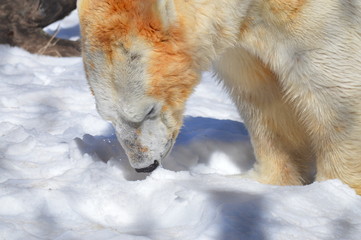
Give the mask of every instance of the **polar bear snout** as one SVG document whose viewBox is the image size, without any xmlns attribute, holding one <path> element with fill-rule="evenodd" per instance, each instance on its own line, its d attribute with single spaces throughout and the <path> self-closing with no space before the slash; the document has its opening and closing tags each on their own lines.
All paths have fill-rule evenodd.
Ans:
<svg viewBox="0 0 361 240">
<path fill-rule="evenodd" d="M 117 137 L 128 157 L 131 166 L 138 172 L 151 172 L 161 165 L 162 161 L 168 154 L 171 150 L 174 142 L 173 136 L 169 134 L 169 129 L 163 122 L 160 117 L 151 117 L 138 124 L 130 124 L 125 121 L 120 120 L 116 125 L 116 131 Z"/>
<path fill-rule="evenodd" d="M 160 166 L 162 161 L 165 159 L 170 152 L 173 146 L 174 140 L 169 140 L 166 144 L 162 146 L 156 145 L 147 147 L 147 146 L 131 143 L 128 141 L 123 141 L 122 144 L 127 153 L 131 166 L 138 172 L 150 173 Z"/>
<path fill-rule="evenodd" d="M 149 166 L 145 168 L 136 168 L 135 170 L 140 173 L 141 172 L 148 173 L 153 171 L 159 166 L 159 162 L 156 160 L 155 159 L 154 163 Z"/>
</svg>

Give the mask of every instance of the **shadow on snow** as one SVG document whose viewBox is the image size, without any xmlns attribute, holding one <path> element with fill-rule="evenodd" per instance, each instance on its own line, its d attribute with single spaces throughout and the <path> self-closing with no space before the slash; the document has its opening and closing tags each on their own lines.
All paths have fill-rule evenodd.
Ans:
<svg viewBox="0 0 361 240">
<path fill-rule="evenodd" d="M 253 152 L 247 131 L 244 124 L 236 121 L 215 119 L 198 117 L 186 117 L 184 121 L 184 125 L 178 137 L 175 145 L 170 155 L 164 160 L 162 164 L 164 168 L 174 171 L 188 171 L 200 165 L 208 166 L 220 156 L 219 161 L 226 159 L 229 162 L 236 168 L 239 173 L 250 169 L 254 162 L 254 157 Z M 76 137 L 75 142 L 82 153 L 90 155 L 95 161 L 102 161 L 106 163 L 111 159 L 120 160 L 115 162 L 122 171 L 127 180 L 139 180 L 143 179 L 150 174 L 142 173 L 137 173 L 130 165 L 124 150 L 118 141 L 113 130 L 112 134 L 108 136 L 92 136 L 88 134 L 84 135 L 82 139 Z M 216 166 L 222 165 L 222 162 L 217 162 Z"/>
</svg>

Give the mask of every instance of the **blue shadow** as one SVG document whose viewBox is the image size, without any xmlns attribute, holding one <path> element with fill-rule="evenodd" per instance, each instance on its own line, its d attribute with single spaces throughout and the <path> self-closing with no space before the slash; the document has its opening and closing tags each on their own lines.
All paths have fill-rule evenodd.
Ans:
<svg viewBox="0 0 361 240">
<path fill-rule="evenodd" d="M 247 171 L 253 166 L 254 160 L 253 150 L 250 142 L 248 133 L 243 123 L 235 121 L 198 117 L 185 117 L 184 124 L 177 139 L 176 143 L 171 153 L 163 162 L 163 167 L 173 171 L 190 171 L 200 164 L 207 165 L 212 157 L 216 153 L 221 153 L 225 156 L 237 166 L 240 172 Z M 94 136 L 86 134 L 81 138 L 77 138 L 74 140 L 82 153 L 90 155 L 95 161 L 101 161 L 107 163 L 110 159 L 121 169 L 127 180 L 138 180 L 143 179 L 149 174 L 140 173 L 136 173 L 129 163 L 124 150 L 118 141 L 115 135 L 114 129 L 111 125 L 108 136 Z"/>
</svg>

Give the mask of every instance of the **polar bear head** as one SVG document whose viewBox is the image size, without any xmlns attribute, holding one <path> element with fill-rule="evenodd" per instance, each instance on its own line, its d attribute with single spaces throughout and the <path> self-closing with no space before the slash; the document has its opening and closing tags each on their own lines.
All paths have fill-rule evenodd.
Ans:
<svg viewBox="0 0 361 240">
<path fill-rule="evenodd" d="M 191 54 L 193 50 L 187 39 L 183 22 L 177 15 L 176 7 L 172 0 L 78 0 L 78 7 L 82 36 L 82 43 L 83 57 L 86 74 L 90 87 L 95 96 L 98 113 L 105 119 L 111 121 L 115 128 L 117 136 L 127 154 L 131 164 L 137 171 L 149 172 L 155 169 L 172 148 L 182 124 L 182 117 L 186 101 L 199 79 L 200 71 L 198 71 Z"/>
</svg>

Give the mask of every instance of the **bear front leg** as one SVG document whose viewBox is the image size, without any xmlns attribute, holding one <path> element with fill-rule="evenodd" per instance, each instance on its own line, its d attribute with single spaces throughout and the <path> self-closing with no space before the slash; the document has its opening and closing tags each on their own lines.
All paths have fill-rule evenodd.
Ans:
<svg viewBox="0 0 361 240">
<path fill-rule="evenodd" d="M 333 128 L 333 130 L 327 130 L 329 136 L 317 136 L 316 139 L 315 144 L 317 148 L 317 175 L 316 180 L 321 181 L 329 179 L 339 179 L 354 189 L 360 196 L 361 194 L 361 132 L 356 129 L 361 129 L 361 123 L 358 127 L 356 123 L 352 123 L 355 125 L 348 129 Z"/>
<path fill-rule="evenodd" d="M 308 138 L 299 123 L 290 107 L 279 99 L 274 99 L 263 108 L 258 105 L 247 102 L 247 111 L 243 110 L 243 115 L 250 134 L 252 143 L 257 161 L 253 169 L 246 175 L 263 183 L 278 185 L 299 185 L 311 182 L 313 177 L 312 165 L 313 153 L 307 140 Z M 246 111 L 252 112 L 251 117 L 247 117 Z"/>
<path fill-rule="evenodd" d="M 351 187 L 355 189 L 358 194 L 361 194 L 361 93 L 361 87 L 355 87 L 358 85 L 352 83 L 352 78 L 348 79 L 344 84 L 338 82 L 329 77 L 324 79 L 320 78 L 314 78 L 300 79 L 303 81 L 307 81 L 309 88 L 304 89 L 292 87 L 298 91 L 294 93 L 295 106 L 305 125 L 307 131 L 310 135 L 310 141 L 315 153 L 317 168 L 316 180 L 321 181 L 331 179 L 340 179 Z M 336 66 L 329 66 L 329 69 L 336 69 Z M 337 71 L 333 74 L 337 77 Z M 344 80 L 339 77 L 339 81 Z M 358 83 L 359 79 L 354 81 Z M 295 84 L 296 80 L 291 83 Z"/>
<path fill-rule="evenodd" d="M 310 181 L 310 173 L 312 169 L 311 161 L 313 157 L 313 152 L 309 144 L 308 139 L 309 139 L 294 110 L 283 98 L 279 80 L 275 74 L 258 58 L 249 53 L 244 49 L 240 47 L 226 51 L 215 65 L 216 70 L 237 106 L 242 117 L 249 131 L 257 162 L 253 170 L 248 173 L 246 177 L 250 177 L 267 184 L 286 185 L 304 184 Z"/>
</svg>

